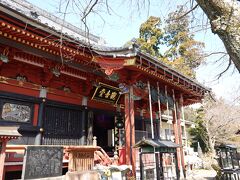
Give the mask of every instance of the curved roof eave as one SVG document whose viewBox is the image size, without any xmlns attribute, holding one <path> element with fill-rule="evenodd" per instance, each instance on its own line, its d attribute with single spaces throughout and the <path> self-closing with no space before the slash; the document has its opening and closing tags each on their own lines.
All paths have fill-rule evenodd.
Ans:
<svg viewBox="0 0 240 180">
<path fill-rule="evenodd" d="M 102 46 L 103 47 L 99 48 L 100 46 L 97 46 L 93 47 L 93 50 L 98 54 L 104 56 L 109 56 L 114 58 L 117 57 L 137 57 L 142 57 L 156 65 L 160 66 L 166 71 L 190 82 L 199 86 L 209 92 L 212 90 L 208 88 L 201 84 L 195 80 L 182 74 L 182 73 L 171 67 L 163 62 L 159 61 L 159 59 L 155 57 L 154 57 L 149 54 L 142 52 L 138 49 L 134 48 L 134 45 L 127 47 L 120 47 L 116 48 L 112 47 L 106 47 Z"/>
<path fill-rule="evenodd" d="M 138 51 L 138 55 L 141 56 L 142 56 L 162 67 L 167 71 L 170 73 L 175 74 L 173 75 L 179 76 L 184 79 L 193 83 L 201 87 L 207 91 L 209 92 L 212 90 L 208 88 L 196 81 L 196 80 L 189 77 L 185 75 L 184 75 L 180 72 L 175 69 L 174 69 L 165 63 L 161 61 L 160 61 L 155 57 L 151 56 L 150 54 L 144 53 L 140 51 L 139 53 Z"/>
</svg>

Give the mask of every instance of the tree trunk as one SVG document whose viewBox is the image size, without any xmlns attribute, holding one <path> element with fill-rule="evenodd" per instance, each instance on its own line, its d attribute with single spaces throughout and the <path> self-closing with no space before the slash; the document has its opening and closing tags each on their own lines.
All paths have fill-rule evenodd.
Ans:
<svg viewBox="0 0 240 180">
<path fill-rule="evenodd" d="M 216 153 L 215 152 L 214 145 L 215 147 L 215 137 L 211 132 L 209 129 L 209 121 L 205 121 L 205 126 L 208 136 L 208 140 L 207 144 L 208 142 L 209 152 L 212 154 Z"/>
<path fill-rule="evenodd" d="M 215 137 L 209 136 L 209 144 L 210 152 L 213 154 L 215 154 L 215 147 L 214 149 L 215 143 Z"/>
<path fill-rule="evenodd" d="M 236 0 L 196 0 L 199 5 L 203 10 L 209 19 L 210 21 L 212 32 L 218 35 L 223 42 L 228 53 L 231 59 L 235 65 L 239 72 L 240 72 L 240 3 Z"/>
</svg>

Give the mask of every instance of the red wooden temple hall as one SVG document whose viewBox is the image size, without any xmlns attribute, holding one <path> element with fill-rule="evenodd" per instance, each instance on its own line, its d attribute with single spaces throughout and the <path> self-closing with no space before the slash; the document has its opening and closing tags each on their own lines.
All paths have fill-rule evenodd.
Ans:
<svg viewBox="0 0 240 180">
<path fill-rule="evenodd" d="M 93 135 L 97 137 L 98 144 L 111 156 L 113 151 L 120 150 L 119 154 L 121 163 L 131 164 L 135 169 L 136 157 L 133 147 L 136 141 L 135 136 L 135 130 L 149 131 L 151 138 L 161 138 L 161 113 L 166 110 L 173 112 L 173 124 L 176 143 L 181 145 L 181 132 L 180 123 L 182 106 L 200 102 L 203 97 L 209 90 L 193 80 L 172 69 L 155 58 L 140 51 L 133 42 L 132 46 L 116 48 L 102 46 L 102 39 L 91 34 L 86 36 L 85 32 L 68 23 L 61 20 L 43 10 L 38 8 L 23 0 L 1 0 L 0 5 L 0 110 L 0 126 L 19 125 L 19 131 L 22 137 L 17 140 L 11 141 L 12 144 L 19 145 L 41 144 L 46 145 L 84 145 L 91 144 Z M 178 158 L 183 160 L 183 152 L 181 146 L 178 150 Z M 119 138 L 112 139 L 114 132 Z"/>
</svg>

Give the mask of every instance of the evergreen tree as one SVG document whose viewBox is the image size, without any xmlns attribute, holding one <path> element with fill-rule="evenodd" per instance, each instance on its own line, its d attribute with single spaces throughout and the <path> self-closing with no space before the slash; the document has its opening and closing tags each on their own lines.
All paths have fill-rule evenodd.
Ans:
<svg viewBox="0 0 240 180">
<path fill-rule="evenodd" d="M 165 57 L 169 60 L 171 65 L 175 68 L 181 70 L 185 74 L 192 77 L 195 77 L 195 74 L 194 69 L 198 67 L 204 59 L 204 54 L 202 50 L 204 46 L 205 45 L 201 42 L 197 41 L 194 39 L 194 34 L 191 33 L 189 29 L 190 25 L 189 17 L 184 15 L 187 11 L 183 6 L 179 6 L 177 11 L 170 13 L 166 21 L 165 34 L 164 39 L 168 49 L 164 54 L 164 58 Z M 181 20 L 178 19 L 181 17 Z"/>
<path fill-rule="evenodd" d="M 204 47 L 204 44 L 195 40 L 194 39 L 194 35 L 190 33 L 189 27 L 190 25 L 189 16 L 182 16 L 187 11 L 181 5 L 178 10 L 174 12 L 169 14 L 163 29 L 160 17 L 155 17 L 151 16 L 148 20 L 141 25 L 140 30 L 140 36 L 137 41 L 140 46 L 141 50 L 159 58 L 162 61 L 166 63 L 186 75 L 195 78 L 195 73 L 194 69 L 198 67 L 204 59 L 203 54 L 202 48 Z M 182 17 L 180 22 L 177 18 Z"/>
<path fill-rule="evenodd" d="M 150 16 L 149 19 L 140 26 L 140 36 L 137 41 L 141 46 L 141 50 L 152 55 L 157 57 L 161 57 L 162 56 L 160 53 L 159 49 L 163 39 L 163 30 L 159 27 L 161 27 L 161 19 L 158 17 L 156 17 Z"/>
<path fill-rule="evenodd" d="M 204 111 L 203 107 L 201 107 L 197 110 L 196 114 L 196 118 L 194 122 L 195 123 L 195 127 L 189 129 L 189 132 L 192 137 L 192 146 L 193 146 L 196 151 L 197 149 L 198 145 L 198 141 L 199 143 L 204 153 L 205 153 L 209 151 L 209 147 L 208 142 L 209 142 L 209 138 L 206 127 L 205 128 L 204 121 Z"/>
</svg>

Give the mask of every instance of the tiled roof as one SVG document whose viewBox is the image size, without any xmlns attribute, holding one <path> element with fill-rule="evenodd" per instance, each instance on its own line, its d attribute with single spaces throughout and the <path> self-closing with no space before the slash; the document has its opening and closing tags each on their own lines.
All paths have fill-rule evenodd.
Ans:
<svg viewBox="0 0 240 180">
<path fill-rule="evenodd" d="M 136 56 L 143 57 L 150 62 L 154 64 L 158 67 L 158 66 L 165 70 L 165 71 L 187 80 L 188 81 L 201 87 L 207 90 L 207 91 L 211 91 L 209 88 L 205 87 L 194 79 L 191 78 L 184 75 L 180 72 L 173 68 L 163 62 L 162 62 L 156 57 L 152 56 L 149 54 L 143 52 L 139 49 L 134 47 L 135 46 L 133 42 L 132 46 L 127 47 L 111 48 L 102 46 L 102 47 L 103 48 L 99 49 L 100 46 L 95 46 L 93 47 L 97 47 L 93 49 L 99 54 L 103 55 L 103 56 L 122 57 L 127 57 Z"/>
<path fill-rule="evenodd" d="M 89 41 L 92 44 L 98 44 L 103 42 L 103 39 L 97 36 L 90 34 L 88 34 L 84 31 L 67 22 L 52 14 L 51 14 L 44 10 L 39 8 L 28 2 L 24 0 L 0 0 L 0 5 L 2 5 L 19 13 L 35 21 L 44 25 L 57 32 L 75 39 L 80 41 L 87 42 Z"/>
<path fill-rule="evenodd" d="M 140 147 L 150 146 L 153 147 L 160 147 L 175 148 L 179 147 L 179 145 L 171 141 L 164 140 L 154 139 L 143 139 L 141 140 L 134 145 L 135 148 Z"/>
</svg>

